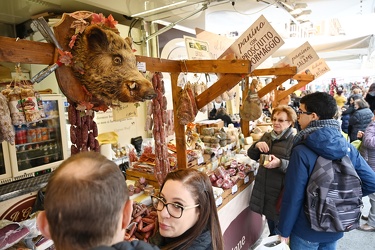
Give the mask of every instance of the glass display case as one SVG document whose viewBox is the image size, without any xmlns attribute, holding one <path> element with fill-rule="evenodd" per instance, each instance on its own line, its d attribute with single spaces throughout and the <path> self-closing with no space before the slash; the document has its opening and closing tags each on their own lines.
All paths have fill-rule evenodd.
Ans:
<svg viewBox="0 0 375 250">
<path fill-rule="evenodd" d="M 11 168 L 9 157 L 9 154 L 8 145 L 6 142 L 2 142 L 1 144 L 0 142 L 0 185 L 5 183 L 9 182 L 9 178 L 11 178 L 12 177 Z"/>
<path fill-rule="evenodd" d="M 11 169 L 11 175 L 12 181 L 39 175 L 53 171 L 61 162 L 63 160 L 67 158 L 67 141 L 64 108 L 64 103 L 61 95 L 53 94 L 41 95 L 45 116 L 45 117 L 36 122 L 15 126 L 15 132 L 16 136 L 15 141 L 15 145 L 8 144 Z M 7 158 L 7 157 L 4 153 L 4 157 Z"/>
</svg>

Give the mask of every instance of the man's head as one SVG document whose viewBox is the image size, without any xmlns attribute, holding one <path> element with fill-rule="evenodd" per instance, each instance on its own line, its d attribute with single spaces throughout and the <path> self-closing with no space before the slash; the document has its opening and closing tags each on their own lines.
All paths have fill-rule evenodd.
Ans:
<svg viewBox="0 0 375 250">
<path fill-rule="evenodd" d="M 117 165 L 98 153 L 90 152 L 83 152 L 70 157 L 62 163 L 59 167 L 51 176 L 47 185 L 44 203 L 45 211 L 42 211 L 38 216 L 37 224 L 42 233 L 53 240 L 57 249 L 89 249 L 101 245 L 110 245 L 123 240 L 125 229 L 131 219 L 132 207 L 124 177 Z"/>
<path fill-rule="evenodd" d="M 315 92 L 305 96 L 301 98 L 300 103 L 300 108 L 298 112 L 298 121 L 302 129 L 306 128 L 311 121 L 316 120 L 320 120 L 333 119 L 337 112 L 337 104 L 335 100 L 332 96 L 327 93 L 323 92 Z"/>
</svg>

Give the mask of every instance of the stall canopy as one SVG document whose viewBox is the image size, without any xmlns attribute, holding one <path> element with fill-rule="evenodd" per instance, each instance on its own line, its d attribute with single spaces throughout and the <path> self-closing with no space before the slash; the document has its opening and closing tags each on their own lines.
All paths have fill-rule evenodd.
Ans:
<svg viewBox="0 0 375 250">
<path fill-rule="evenodd" d="M 316 37 L 308 38 L 308 41 L 318 54 L 320 58 L 323 58 L 327 61 L 343 61 L 347 60 L 360 59 L 364 56 L 369 58 L 374 50 L 374 34 L 370 34 L 372 35 L 368 35 L 357 37 L 338 36 L 326 37 Z M 292 38 L 290 39 L 284 39 L 285 44 L 273 54 L 273 58 L 283 57 L 289 54 L 298 47 L 305 42 L 306 42 L 306 38 Z"/>
</svg>

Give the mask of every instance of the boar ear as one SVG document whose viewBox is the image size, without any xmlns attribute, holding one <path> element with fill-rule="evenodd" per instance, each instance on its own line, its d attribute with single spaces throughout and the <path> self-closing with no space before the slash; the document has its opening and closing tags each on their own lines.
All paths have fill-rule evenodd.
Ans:
<svg viewBox="0 0 375 250">
<path fill-rule="evenodd" d="M 128 48 L 132 49 L 132 43 L 133 41 L 131 37 L 125 37 L 125 43 L 130 47 Z"/>
<path fill-rule="evenodd" d="M 108 49 L 109 46 L 109 42 L 106 34 L 102 29 L 98 27 L 93 27 L 95 28 L 92 28 L 86 36 L 87 36 L 87 38 L 89 50 L 96 51 L 102 51 Z"/>
</svg>

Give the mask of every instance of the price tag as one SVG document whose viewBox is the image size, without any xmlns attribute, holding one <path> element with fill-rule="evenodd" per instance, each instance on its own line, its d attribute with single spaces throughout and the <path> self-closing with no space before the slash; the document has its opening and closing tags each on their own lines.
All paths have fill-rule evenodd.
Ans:
<svg viewBox="0 0 375 250">
<path fill-rule="evenodd" d="M 249 176 L 247 175 L 244 179 L 244 184 L 245 184 L 249 182 Z"/>
<path fill-rule="evenodd" d="M 221 196 L 215 200 L 216 206 L 217 207 L 221 205 L 223 201 L 223 199 Z"/>
<path fill-rule="evenodd" d="M 216 169 L 218 166 L 218 160 L 216 160 L 212 162 L 212 169 Z"/>
<path fill-rule="evenodd" d="M 202 156 L 198 158 L 197 161 L 198 166 L 199 165 L 203 163 L 204 163 L 204 157 Z"/>
<path fill-rule="evenodd" d="M 218 153 L 220 156 L 223 152 L 223 149 L 221 147 L 218 151 Z"/>
<path fill-rule="evenodd" d="M 238 190 L 238 186 L 236 185 L 235 184 L 232 188 L 232 194 L 235 194 Z"/>
<path fill-rule="evenodd" d="M 137 69 L 142 72 L 146 72 L 146 63 L 144 62 L 137 62 Z"/>
</svg>

